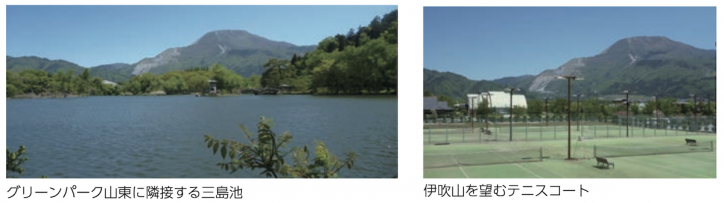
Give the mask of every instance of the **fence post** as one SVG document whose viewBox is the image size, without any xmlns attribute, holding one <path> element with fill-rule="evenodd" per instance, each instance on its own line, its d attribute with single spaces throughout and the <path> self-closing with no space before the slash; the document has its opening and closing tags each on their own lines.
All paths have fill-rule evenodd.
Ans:
<svg viewBox="0 0 724 203">
<path fill-rule="evenodd" d="M 618 119 L 619 121 L 618 122 L 619 136 L 620 137 L 622 137 L 621 129 L 622 131 L 621 123 L 621 119 L 623 119 L 619 117 Z"/>
<path fill-rule="evenodd" d="M 448 134 L 449 122 L 447 122 L 447 125 L 445 128 L 446 130 L 446 143 L 449 143 L 448 137 L 450 136 Z M 447 119 L 445 120 L 447 121 Z"/>
<path fill-rule="evenodd" d="M 558 125 L 554 124 L 554 141 L 557 137 L 557 126 Z"/>
<path fill-rule="evenodd" d="M 540 147 L 539 152 L 539 160 L 542 161 L 543 157 L 542 147 Z"/>
<path fill-rule="evenodd" d="M 523 123 L 525 123 L 525 141 L 528 141 L 528 117 L 526 116 L 527 117 L 523 117 L 523 121 L 524 119 Z"/>
</svg>

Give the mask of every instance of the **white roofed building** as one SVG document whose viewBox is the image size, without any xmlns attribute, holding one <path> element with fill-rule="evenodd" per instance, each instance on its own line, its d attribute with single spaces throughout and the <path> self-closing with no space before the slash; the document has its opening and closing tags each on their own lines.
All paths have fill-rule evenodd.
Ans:
<svg viewBox="0 0 724 203">
<path fill-rule="evenodd" d="M 510 108 L 510 100 L 511 98 L 509 93 L 502 91 L 492 91 L 488 92 L 483 92 L 479 94 L 472 93 L 467 95 L 469 107 L 473 109 L 477 108 L 478 104 L 485 100 L 489 101 L 488 103 L 491 108 L 502 109 L 506 109 Z M 519 106 L 527 109 L 527 101 L 525 95 L 517 94 L 513 94 L 513 101 L 512 106 Z"/>
</svg>

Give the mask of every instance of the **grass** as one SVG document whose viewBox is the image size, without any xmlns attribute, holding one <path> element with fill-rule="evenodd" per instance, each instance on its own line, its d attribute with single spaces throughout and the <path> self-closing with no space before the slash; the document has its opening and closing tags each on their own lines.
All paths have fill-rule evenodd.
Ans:
<svg viewBox="0 0 724 203">
<path fill-rule="evenodd" d="M 428 144 L 424 145 L 425 166 L 432 166 L 443 157 L 447 156 L 452 157 L 463 154 L 468 157 L 476 153 L 483 153 L 478 157 L 491 157 L 491 159 L 500 159 L 500 157 L 509 157 L 514 160 L 518 158 L 507 154 L 493 155 L 484 152 L 520 149 L 543 149 L 544 160 L 533 162 L 511 163 L 487 165 L 457 165 L 453 164 L 446 167 L 425 167 L 424 172 L 424 178 L 716 178 L 716 137 L 713 133 L 693 135 L 682 134 L 677 135 L 661 136 L 644 136 L 605 138 L 592 138 L 579 142 L 575 138 L 571 143 L 571 157 L 580 159 L 572 161 L 565 160 L 568 156 L 566 139 L 552 140 L 522 141 L 490 141 L 462 143 L 453 143 L 449 145 L 432 145 Z M 664 146 L 685 146 L 684 138 L 696 139 L 701 147 L 710 146 L 709 141 L 714 143 L 714 152 L 704 152 L 615 157 L 607 159 L 615 164 L 615 168 L 598 167 L 593 154 L 593 146 L 628 146 L 641 147 Z M 524 156 L 535 156 L 529 153 Z"/>
</svg>

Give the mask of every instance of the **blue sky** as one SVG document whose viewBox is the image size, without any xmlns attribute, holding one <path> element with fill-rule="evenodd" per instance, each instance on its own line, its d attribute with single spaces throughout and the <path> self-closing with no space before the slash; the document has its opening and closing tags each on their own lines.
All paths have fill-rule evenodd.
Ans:
<svg viewBox="0 0 724 203">
<path fill-rule="evenodd" d="M 429 69 L 454 72 L 475 80 L 490 80 L 510 76 L 518 76 L 526 74 L 536 75 L 546 69 L 554 69 L 573 58 L 595 56 L 620 39 L 636 36 L 662 36 L 703 49 L 715 49 L 716 33 L 716 9 L 712 7 L 468 7 L 464 8 L 448 7 L 424 7 L 424 66 Z"/>
<path fill-rule="evenodd" d="M 37 56 L 52 59 L 62 59 L 87 67 L 119 62 L 126 63 L 135 63 L 145 57 L 153 57 L 168 48 L 188 46 L 207 32 L 226 29 L 242 29 L 271 40 L 287 42 L 298 45 L 315 45 L 324 38 L 338 34 L 346 34 L 351 27 L 356 30 L 358 26 L 367 26 L 374 17 L 383 15 L 397 8 L 397 6 L 13 6 L 7 5 L 6 10 L 6 54 L 12 56 Z"/>
</svg>

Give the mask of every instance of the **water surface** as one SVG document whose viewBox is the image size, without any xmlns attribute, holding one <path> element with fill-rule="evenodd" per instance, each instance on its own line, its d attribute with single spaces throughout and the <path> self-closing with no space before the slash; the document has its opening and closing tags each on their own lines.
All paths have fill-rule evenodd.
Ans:
<svg viewBox="0 0 724 203">
<path fill-rule="evenodd" d="M 288 131 L 293 135 L 292 146 L 307 146 L 312 149 L 315 140 L 323 141 L 331 151 L 342 160 L 350 149 L 359 155 L 352 170 L 343 169 L 339 177 L 364 178 L 389 178 L 397 175 L 397 125 L 397 98 L 393 96 L 371 96 L 325 97 L 302 95 L 265 96 L 197 97 L 183 96 L 142 97 L 94 97 L 51 99 L 6 99 L 6 145 L 16 151 L 19 145 L 26 145 L 28 161 L 22 164 L 26 171 L 21 177 L 37 177 L 44 175 L 54 178 L 154 178 L 161 177 L 184 178 L 262 177 L 259 171 L 245 170 L 230 174 L 214 165 L 222 161 L 219 155 L 213 155 L 203 142 L 203 134 L 210 134 L 216 138 L 223 138 L 245 141 L 239 125 L 244 124 L 252 133 L 256 134 L 256 125 L 261 116 L 274 119 L 272 130 L 279 134 Z"/>
</svg>

